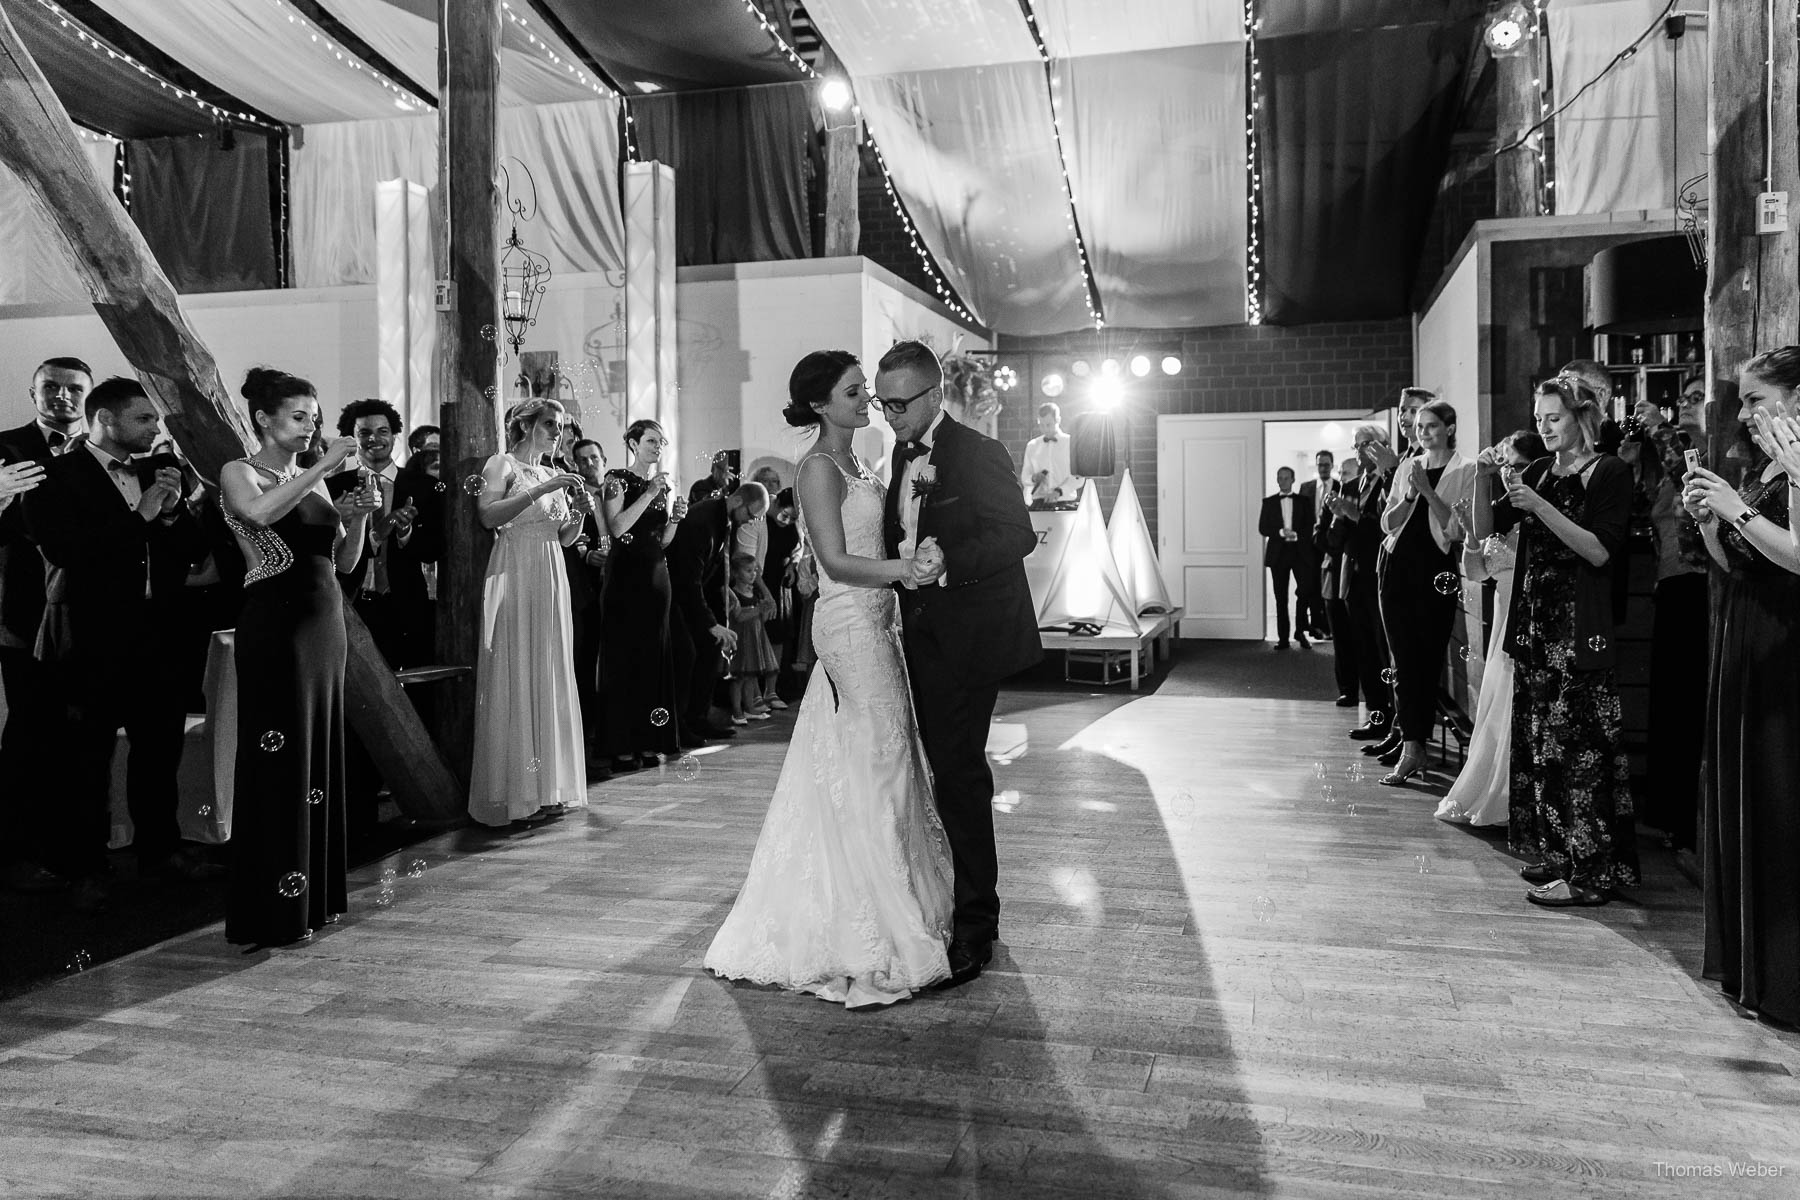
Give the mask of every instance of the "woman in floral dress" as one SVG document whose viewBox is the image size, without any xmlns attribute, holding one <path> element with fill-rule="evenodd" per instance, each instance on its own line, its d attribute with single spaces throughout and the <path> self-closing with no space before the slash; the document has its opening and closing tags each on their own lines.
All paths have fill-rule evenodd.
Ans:
<svg viewBox="0 0 1800 1200">
<path fill-rule="evenodd" d="M 1602 411 L 1589 386 L 1566 375 L 1540 384 L 1535 401 L 1537 426 L 1550 454 L 1519 473 L 1505 472 L 1506 496 L 1494 507 L 1498 531 L 1520 528 L 1516 587 L 1508 616 L 1509 650 L 1515 662 L 1509 844 L 1529 861 L 1520 874 L 1533 885 L 1526 898 L 1537 904 L 1556 907 L 1604 905 L 1613 888 L 1634 885 L 1638 880 L 1628 762 L 1623 746 L 1623 711 L 1616 683 L 1612 571 L 1622 565 L 1632 506 L 1633 472 L 1617 458 L 1595 452 Z"/>
</svg>

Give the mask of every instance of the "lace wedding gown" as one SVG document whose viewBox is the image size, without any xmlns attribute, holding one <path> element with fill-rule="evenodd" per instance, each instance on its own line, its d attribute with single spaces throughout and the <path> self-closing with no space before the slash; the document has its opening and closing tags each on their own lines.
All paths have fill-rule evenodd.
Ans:
<svg viewBox="0 0 1800 1200">
<path fill-rule="evenodd" d="M 946 953 L 952 907 L 952 866 L 915 720 L 901 640 L 896 592 L 837 583 L 822 570 L 811 635 L 818 655 L 745 883 L 705 957 L 703 966 L 719 976 L 807 992 L 854 1007 L 891 1003 L 950 975 Z M 847 474 L 842 516 L 848 554 L 882 559 L 884 490 L 875 478 Z"/>
<path fill-rule="evenodd" d="M 1483 543 L 1482 556 L 1488 574 L 1496 580 L 1493 632 L 1486 656 L 1472 733 L 1465 764 L 1435 813 L 1437 819 L 1480 826 L 1508 824 L 1510 801 L 1510 760 L 1513 688 L 1513 659 L 1506 649 L 1507 619 L 1513 589 L 1517 531 L 1504 538 L 1492 535 Z"/>
</svg>

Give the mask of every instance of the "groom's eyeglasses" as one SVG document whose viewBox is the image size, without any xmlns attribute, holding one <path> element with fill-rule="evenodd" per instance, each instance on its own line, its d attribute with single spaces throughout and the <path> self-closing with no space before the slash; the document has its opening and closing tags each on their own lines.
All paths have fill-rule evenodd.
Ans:
<svg viewBox="0 0 1800 1200">
<path fill-rule="evenodd" d="M 889 399 L 878 397 L 872 397 L 877 404 L 889 415 L 903 415 L 910 405 L 940 385 L 932 384 L 908 397 L 899 399 Z"/>
</svg>

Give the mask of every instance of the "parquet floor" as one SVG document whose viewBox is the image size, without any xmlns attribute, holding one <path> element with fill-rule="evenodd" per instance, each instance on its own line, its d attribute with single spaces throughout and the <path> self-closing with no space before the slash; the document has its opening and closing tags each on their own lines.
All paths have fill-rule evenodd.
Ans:
<svg viewBox="0 0 1800 1200">
<path fill-rule="evenodd" d="M 997 730 L 1004 950 L 978 983 L 876 1013 L 847 1013 L 812 999 L 722 984 L 697 969 L 746 864 L 784 746 L 768 732 L 707 757 L 693 782 L 665 769 L 601 785 L 589 813 L 520 837 L 452 834 L 357 875 L 347 920 L 302 949 L 242 956 L 212 927 L 0 1004 L 0 1195 L 28 1197 L 998 1197 L 1800 1196 L 1800 1039 L 1742 1017 L 1697 980 L 1698 894 L 1666 870 L 1626 904 L 1564 913 L 1532 909 L 1500 844 L 1431 819 L 1434 798 L 1348 779 L 1344 714 L 1325 703 L 1209 686 L 1207 651 L 1188 648 L 1156 695 L 1091 695 L 1076 688 L 1005 693 Z M 1718 1178 L 1738 1163 L 1785 1175 Z M 1322 799 L 1316 763 L 1326 763 L 1336 802 Z"/>
</svg>

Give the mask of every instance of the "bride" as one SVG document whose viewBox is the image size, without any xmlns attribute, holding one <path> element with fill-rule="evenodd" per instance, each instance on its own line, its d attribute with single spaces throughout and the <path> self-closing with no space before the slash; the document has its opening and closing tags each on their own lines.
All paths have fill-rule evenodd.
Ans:
<svg viewBox="0 0 1800 1200">
<path fill-rule="evenodd" d="M 884 558 L 884 491 L 850 451 L 854 432 L 868 425 L 870 398 L 858 360 L 845 350 L 808 353 L 792 372 L 784 417 L 792 426 L 817 429 L 816 446 L 800 462 L 797 485 L 804 536 L 819 567 L 820 587 L 811 622 L 817 660 L 744 886 L 703 961 L 718 976 L 802 991 L 855 1008 L 891 1004 L 950 976 L 946 947 L 952 909 L 952 866 L 917 728 L 902 649 L 896 583 L 931 584 L 942 574 L 942 558 L 927 541 L 914 559 Z"/>
</svg>

